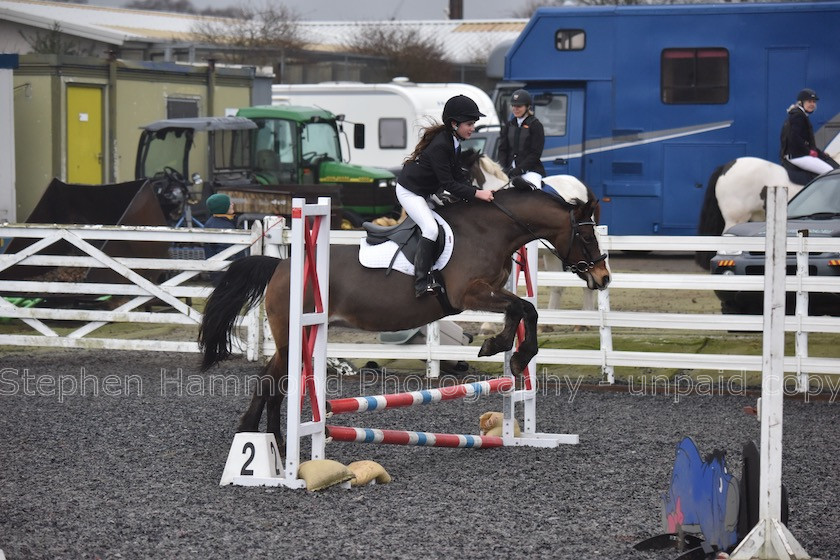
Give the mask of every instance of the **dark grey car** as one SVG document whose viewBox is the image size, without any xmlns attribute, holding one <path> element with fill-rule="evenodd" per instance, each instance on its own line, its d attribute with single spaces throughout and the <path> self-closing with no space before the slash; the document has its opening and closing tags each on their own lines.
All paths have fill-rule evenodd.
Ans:
<svg viewBox="0 0 840 560">
<path fill-rule="evenodd" d="M 837 250 L 829 252 L 812 252 L 809 256 L 809 276 L 840 276 L 840 170 L 834 170 L 813 180 L 788 203 L 787 236 L 796 236 L 799 230 L 808 230 L 809 236 L 838 238 Z M 764 275 L 765 256 L 763 251 L 720 251 L 711 261 L 711 274 Z M 763 306 L 763 292 L 716 291 L 723 313 L 740 313 L 761 314 Z M 809 301 L 809 315 L 840 315 L 840 294 L 830 293 L 811 293 Z M 733 226 L 723 235 L 742 236 L 765 236 L 766 222 L 749 222 Z M 787 263 L 787 275 L 796 275 L 796 255 L 788 252 Z M 787 296 L 787 312 L 792 314 L 794 294 L 789 292 Z"/>
<path fill-rule="evenodd" d="M 462 149 L 474 149 L 480 153 L 488 155 L 492 160 L 497 160 L 500 126 L 496 125 L 489 125 L 485 126 L 479 126 L 469 139 L 462 142 Z"/>
</svg>

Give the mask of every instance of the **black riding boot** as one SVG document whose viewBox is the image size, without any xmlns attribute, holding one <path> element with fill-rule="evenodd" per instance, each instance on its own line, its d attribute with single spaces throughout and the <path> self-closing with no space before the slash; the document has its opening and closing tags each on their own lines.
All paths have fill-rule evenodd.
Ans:
<svg viewBox="0 0 840 560">
<path fill-rule="evenodd" d="M 436 242 L 421 236 L 414 262 L 415 268 L 415 294 L 418 299 L 426 294 L 433 294 L 436 290 L 441 288 L 440 284 L 437 282 L 431 272 L 432 265 L 434 264 Z"/>
</svg>

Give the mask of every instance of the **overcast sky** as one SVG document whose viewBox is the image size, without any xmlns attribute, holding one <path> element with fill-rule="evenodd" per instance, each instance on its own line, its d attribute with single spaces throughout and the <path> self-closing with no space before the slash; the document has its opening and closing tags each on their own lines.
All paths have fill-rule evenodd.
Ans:
<svg viewBox="0 0 840 560">
<path fill-rule="evenodd" d="M 386 20 L 390 19 L 407 20 L 423 19 L 421 20 L 446 19 L 450 0 L 282 0 L 282 2 L 292 8 L 305 20 L 336 21 L 361 20 Z M 529 0 L 464 0 L 464 19 L 495 19 L 512 17 L 512 13 L 529 5 Z M 242 4 L 244 0 L 190 0 L 198 10 L 210 7 L 219 8 Z M 87 0 L 94 5 L 121 6 L 128 0 Z M 257 6 L 265 0 L 246 0 L 246 4 Z"/>
</svg>

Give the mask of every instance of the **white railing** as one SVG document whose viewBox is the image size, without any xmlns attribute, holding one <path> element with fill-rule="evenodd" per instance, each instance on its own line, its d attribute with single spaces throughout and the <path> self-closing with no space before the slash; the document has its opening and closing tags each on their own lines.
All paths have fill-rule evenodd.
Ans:
<svg viewBox="0 0 840 560">
<path fill-rule="evenodd" d="M 0 317 L 19 319 L 35 333 L 18 333 L 13 328 L 0 325 L 0 345 L 187 352 L 198 352 L 195 329 L 183 328 L 199 326 L 202 316 L 193 304 L 207 299 L 213 289 L 206 282 L 188 283 L 203 274 L 220 271 L 228 266 L 228 260 L 242 251 L 261 255 L 264 235 L 261 224 L 257 221 L 251 230 L 200 230 L 145 226 L 104 226 L 13 224 L 0 225 L 0 239 L 33 239 L 30 245 L 14 253 L 0 254 L 0 278 L 20 277 L 28 280 L 0 280 Z M 201 247 L 203 243 L 218 243 L 231 245 L 210 259 L 111 257 L 97 247 L 103 240 L 138 243 L 155 242 L 159 244 L 158 252 L 176 256 Z M 71 274 L 47 275 L 63 277 L 37 280 L 24 269 L 35 267 L 58 267 L 64 270 L 112 270 L 121 280 L 109 283 L 83 282 Z M 146 330 L 129 331 L 122 329 L 119 336 L 93 335 L 97 331 L 112 323 L 173 326 L 166 338 L 157 339 Z M 116 302 L 113 309 L 69 309 L 49 304 L 50 299 L 90 300 L 105 296 Z M 250 359 L 257 359 L 258 310 L 246 317 L 246 341 L 238 341 Z M 74 247 L 74 255 L 49 255 L 51 247 L 60 242 L 67 242 Z M 46 304 L 29 307 L 15 305 L 6 299 L 11 296 L 26 299 L 44 299 Z M 70 325 L 69 329 L 53 326 L 55 321 Z M 155 303 L 163 304 L 163 309 L 155 313 Z"/>
<path fill-rule="evenodd" d="M 203 273 L 222 270 L 232 256 L 246 248 L 253 254 L 282 254 L 288 243 L 287 231 L 274 227 L 264 234 L 258 222 L 251 231 L 212 231 L 150 227 L 31 225 L 0 225 L 0 238 L 32 238 L 35 243 L 17 253 L 0 255 L 0 274 L 13 267 L 42 266 L 110 268 L 126 279 L 127 283 L 99 283 L 46 280 L 0 280 L 0 295 L 36 297 L 112 295 L 126 300 L 114 309 L 63 309 L 57 306 L 18 307 L 0 297 L 0 316 L 22 320 L 33 332 L 22 333 L 10 323 L 0 324 L 0 346 L 44 346 L 155 351 L 198 352 L 194 329 L 178 328 L 157 340 L 139 329 L 135 339 L 133 333 L 92 336 L 110 322 L 150 325 L 197 326 L 201 320 L 200 305 L 212 290 L 206 283 L 186 284 Z M 634 352 L 612 350 L 612 328 L 707 331 L 762 331 L 762 316 L 624 312 L 609 309 L 609 291 L 649 289 L 663 290 L 663 298 L 684 290 L 712 290 L 763 291 L 763 276 L 728 276 L 705 274 L 614 273 L 610 289 L 599 293 L 599 308 L 594 311 L 539 309 L 539 324 L 598 326 L 602 341 L 598 350 L 541 349 L 538 355 L 539 365 L 580 365 L 600 367 L 609 382 L 614 367 L 679 368 L 695 370 L 761 372 L 761 355 Z M 375 360 L 410 359 L 439 361 L 502 362 L 503 356 L 477 358 L 477 347 L 436 344 L 432 335 L 426 345 L 405 345 L 330 343 L 327 348 L 328 358 Z M 808 333 L 840 333 L 840 317 L 810 317 L 801 312 L 786 318 L 785 329 L 798 335 L 795 355 L 785 357 L 784 371 L 797 374 L 801 388 L 807 386 L 808 374 L 840 374 L 840 358 L 808 355 Z M 721 248 L 764 251 L 764 238 L 601 236 L 604 251 L 713 251 Z M 109 257 L 95 246 L 103 240 L 150 241 L 179 244 L 226 243 L 232 246 L 210 260 Z M 243 318 L 244 333 L 234 346 L 252 360 L 274 354 L 274 346 L 257 309 Z M 840 277 L 810 277 L 802 273 L 787 278 L 787 289 L 805 295 L 810 292 L 840 292 Z M 788 252 L 837 251 L 837 240 L 801 237 L 788 239 Z M 569 272 L 536 272 L 537 286 L 582 287 L 581 280 Z M 62 239 L 79 249 L 80 256 L 53 256 L 41 252 Z M 500 322 L 501 315 L 467 312 L 452 318 L 460 322 Z M 332 231 L 331 243 L 358 244 L 361 232 Z M 149 280 L 148 271 L 173 271 L 174 276 L 159 282 Z M 156 300 L 166 305 L 162 310 L 136 311 Z M 69 329 L 56 327 L 55 322 L 73 322 Z"/>
<path fill-rule="evenodd" d="M 614 311 L 609 308 L 609 291 L 649 289 L 668 291 L 701 290 L 764 291 L 764 277 L 730 275 L 629 273 L 615 272 L 608 291 L 599 293 L 599 309 L 592 311 L 539 309 L 539 325 L 580 325 L 600 328 L 601 342 L 599 350 L 540 349 L 537 359 L 540 365 L 583 365 L 600 367 L 605 381 L 613 382 L 612 372 L 615 367 L 670 368 L 738 372 L 761 372 L 761 354 L 749 355 L 644 352 L 633 352 L 612 350 L 611 328 L 638 328 L 667 330 L 712 331 L 763 331 L 763 316 L 757 315 L 650 313 Z M 786 277 L 786 289 L 800 294 L 797 315 L 785 317 L 785 329 L 798 335 L 795 354 L 784 359 L 785 372 L 796 373 L 799 391 L 808 388 L 808 374 L 840 374 L 840 359 L 831 357 L 812 357 L 808 355 L 807 333 L 840 333 L 840 317 L 812 317 L 807 315 L 807 292 L 840 293 L 840 277 L 808 277 L 807 272 L 807 252 L 832 252 L 838 249 L 836 239 L 800 237 L 788 239 L 788 251 L 802 255 L 798 275 Z M 637 251 L 682 252 L 727 250 L 765 251 L 765 238 L 685 236 L 677 237 L 641 236 L 600 236 L 603 251 Z M 503 359 L 499 356 L 478 358 L 474 346 L 438 345 L 433 339 L 424 345 L 329 344 L 328 357 L 351 359 L 385 359 L 451 360 L 499 362 Z M 539 271 L 536 284 L 542 287 L 582 287 L 581 280 L 571 273 Z M 502 315 L 471 312 L 465 312 L 453 318 L 459 322 L 501 322 Z M 359 243 L 361 232 L 332 232 L 331 243 L 354 244 Z M 668 293 L 664 297 L 679 297 Z"/>
</svg>

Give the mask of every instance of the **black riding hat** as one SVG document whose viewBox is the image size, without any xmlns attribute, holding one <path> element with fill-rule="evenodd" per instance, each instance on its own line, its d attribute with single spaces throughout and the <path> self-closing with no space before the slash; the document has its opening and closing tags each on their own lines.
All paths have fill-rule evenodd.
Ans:
<svg viewBox="0 0 840 560">
<path fill-rule="evenodd" d="M 514 91 L 511 97 L 510 105 L 532 106 L 532 98 L 528 91 L 521 89 Z"/>
<path fill-rule="evenodd" d="M 464 95 L 456 95 L 448 100 L 445 105 L 442 115 L 443 122 L 448 123 L 451 119 L 459 123 L 470 121 L 475 121 L 482 117 L 487 116 L 480 112 L 476 103 L 470 98 Z"/>
<path fill-rule="evenodd" d="M 800 102 L 808 100 L 818 101 L 819 99 L 815 91 L 809 88 L 805 88 L 800 91 L 797 96 L 797 101 Z"/>
</svg>

